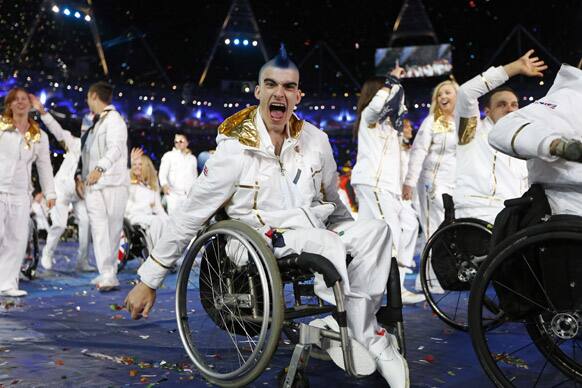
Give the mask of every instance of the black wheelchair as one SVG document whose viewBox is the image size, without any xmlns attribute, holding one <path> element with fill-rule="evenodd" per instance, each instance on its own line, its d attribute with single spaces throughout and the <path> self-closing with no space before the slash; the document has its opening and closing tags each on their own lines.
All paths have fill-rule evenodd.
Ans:
<svg viewBox="0 0 582 388">
<path fill-rule="evenodd" d="M 279 344 L 282 330 L 295 346 L 289 367 L 281 372 L 279 384 L 284 387 L 309 386 L 304 371 L 313 348 L 325 349 L 333 341 L 341 343 L 346 373 L 356 376 L 347 329 L 347 320 L 339 274 L 330 262 L 318 255 L 302 254 L 276 259 L 266 241 L 250 226 L 235 220 L 222 220 L 204 228 L 190 244 L 179 272 L 176 290 L 176 315 L 181 340 L 193 364 L 210 383 L 225 387 L 238 387 L 251 383 L 267 368 Z M 388 304 L 377 313 L 379 322 L 398 337 L 401 353 L 405 351 L 398 267 L 393 258 L 388 286 Z M 333 287 L 337 307 L 326 304 L 314 295 L 313 280 L 315 272 L 322 275 L 327 287 Z M 316 328 L 302 322 L 305 318 L 332 312 L 340 327 L 339 331 Z"/>
<path fill-rule="evenodd" d="M 469 326 L 473 346 L 486 373 L 497 386 L 505 387 L 560 386 L 580 386 L 582 382 L 582 217 L 563 215 L 545 217 L 541 224 L 530 226 L 506 238 L 490 252 L 489 256 L 481 265 L 472 285 L 469 306 Z"/>
<path fill-rule="evenodd" d="M 29 280 L 33 280 L 36 276 L 36 271 L 39 261 L 40 255 L 39 240 L 39 236 L 37 226 L 35 219 L 31 216 L 29 223 L 29 229 L 28 238 L 25 256 L 21 266 L 21 273 L 25 279 Z"/>
<path fill-rule="evenodd" d="M 435 314 L 448 325 L 459 330 L 468 331 L 468 305 L 470 289 L 480 266 L 487 256 L 492 233 L 493 225 L 482 220 L 474 218 L 455 218 L 453 198 L 447 194 L 443 194 L 443 201 L 445 209 L 445 220 L 428 240 L 422 253 L 420 265 L 420 277 L 422 288 L 428 303 Z"/>
<path fill-rule="evenodd" d="M 118 272 L 121 272 L 125 267 L 128 261 L 135 259 L 139 259 L 142 263 L 149 256 L 149 252 L 151 245 L 149 238 L 144 228 L 136 224 L 132 225 L 128 219 L 124 218 L 122 231 L 120 239 L 117 258 L 118 258 Z"/>
</svg>

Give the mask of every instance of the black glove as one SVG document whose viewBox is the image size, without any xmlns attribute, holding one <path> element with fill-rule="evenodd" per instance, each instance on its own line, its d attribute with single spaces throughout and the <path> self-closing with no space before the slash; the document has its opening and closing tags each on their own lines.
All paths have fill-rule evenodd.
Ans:
<svg viewBox="0 0 582 388">
<path fill-rule="evenodd" d="M 563 159 L 570 161 L 578 162 L 582 162 L 582 142 L 577 140 L 565 139 L 560 139 L 555 148 L 551 153 Z"/>
</svg>

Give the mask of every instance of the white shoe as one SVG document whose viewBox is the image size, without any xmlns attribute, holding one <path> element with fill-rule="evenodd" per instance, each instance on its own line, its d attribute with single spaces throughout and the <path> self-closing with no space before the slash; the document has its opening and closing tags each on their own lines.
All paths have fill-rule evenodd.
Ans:
<svg viewBox="0 0 582 388">
<path fill-rule="evenodd" d="M 409 372 L 407 362 L 397 350 L 397 341 L 394 336 L 384 331 L 384 335 L 387 337 L 386 340 L 376 342 L 371 348 L 370 351 L 375 358 L 377 370 L 384 378 L 388 383 L 391 388 L 410 388 Z"/>
<path fill-rule="evenodd" d="M 373 358 L 367 349 L 353 338 L 350 338 L 350 344 L 355 372 L 360 376 L 367 376 L 373 374 L 376 370 L 376 364 Z M 346 370 L 341 343 L 340 341 L 332 340 L 328 340 L 328 346 L 324 349 L 335 364 L 343 370 Z M 328 330 L 339 332 L 339 325 L 335 319 L 330 315 L 323 318 L 313 320 L 308 325 Z"/>
<path fill-rule="evenodd" d="M 112 275 L 114 276 L 102 276 L 98 283 L 97 282 L 96 286 L 100 292 L 107 292 L 120 289 L 119 288 L 120 284 L 116 276 Z"/>
<path fill-rule="evenodd" d="M 425 298 L 424 294 L 420 293 L 414 293 L 406 289 L 402 289 L 401 292 L 402 303 L 406 305 L 415 304 L 419 303 L 425 300 Z"/>
<path fill-rule="evenodd" d="M 76 266 L 76 271 L 79 272 L 96 272 L 96 268 L 92 266 L 85 260 L 78 260 Z"/>
<path fill-rule="evenodd" d="M 99 276 L 94 277 L 90 282 L 92 285 L 96 285 L 100 282 L 102 275 L 97 275 Z"/>
<path fill-rule="evenodd" d="M 18 289 L 10 289 L 8 290 L 0 291 L 0 296 L 11 297 L 21 297 L 26 296 L 28 295 L 27 291 Z"/>
<path fill-rule="evenodd" d="M 42 256 L 40 262 L 41 266 L 45 269 L 47 270 L 51 270 L 53 267 L 53 259 L 50 257 L 43 255 Z"/>
</svg>

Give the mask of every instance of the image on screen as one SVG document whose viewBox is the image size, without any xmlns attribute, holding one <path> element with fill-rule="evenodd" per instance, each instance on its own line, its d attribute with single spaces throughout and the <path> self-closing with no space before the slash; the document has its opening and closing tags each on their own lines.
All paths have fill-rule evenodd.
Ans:
<svg viewBox="0 0 582 388">
<path fill-rule="evenodd" d="M 380 48 L 376 49 L 375 58 L 376 75 L 385 75 L 394 68 L 396 63 L 405 69 L 405 74 L 403 78 L 411 78 L 436 77 L 450 74 L 452 70 L 452 54 L 450 44 L 442 44 L 438 45 L 430 45 Z"/>
</svg>

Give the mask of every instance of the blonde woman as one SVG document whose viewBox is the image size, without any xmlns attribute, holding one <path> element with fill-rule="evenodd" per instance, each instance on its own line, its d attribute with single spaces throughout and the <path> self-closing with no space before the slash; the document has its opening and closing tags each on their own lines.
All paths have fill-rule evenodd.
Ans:
<svg viewBox="0 0 582 388">
<path fill-rule="evenodd" d="M 409 200 L 413 198 L 414 190 L 418 190 L 421 226 L 426 239 L 432 235 L 444 219 L 444 209 L 442 199 L 442 193 L 448 193 L 452 195 L 454 188 L 456 164 L 456 154 L 457 136 L 454 121 L 454 112 L 458 87 L 456 82 L 448 80 L 437 85 L 433 92 L 431 101 L 430 112 L 423 122 L 417 134 L 411 150 L 407 174 L 402 189 L 403 200 Z"/>
<path fill-rule="evenodd" d="M 140 149 L 134 148 L 131 152 L 131 172 L 130 170 L 131 183 L 129 191 L 129 196 L 125 212 L 125 216 L 131 224 L 137 224 L 145 230 L 154 245 L 161 234 L 163 224 L 168 217 L 161 203 L 160 189 L 156 170 L 150 158 Z"/>
</svg>

